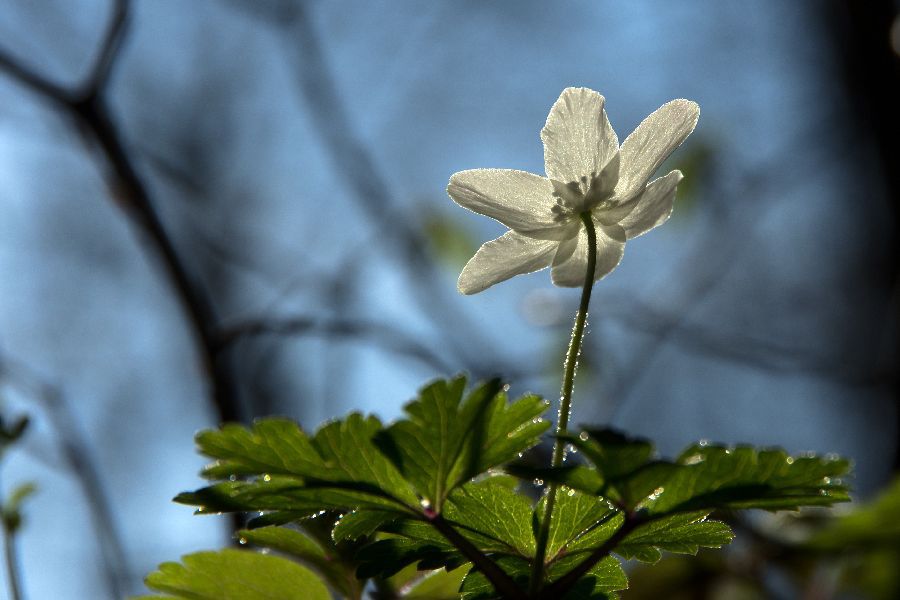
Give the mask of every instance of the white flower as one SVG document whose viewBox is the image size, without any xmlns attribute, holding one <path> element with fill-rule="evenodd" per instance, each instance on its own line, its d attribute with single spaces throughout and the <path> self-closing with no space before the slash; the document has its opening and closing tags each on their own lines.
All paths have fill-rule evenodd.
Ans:
<svg viewBox="0 0 900 600">
<path fill-rule="evenodd" d="M 597 233 L 597 258 L 594 281 L 610 273 L 621 261 L 626 240 L 636 237 L 665 222 L 671 214 L 677 185 L 683 176 L 677 169 L 647 184 L 658 167 L 692 132 L 700 115 L 697 103 L 679 98 L 668 102 L 647 117 L 620 146 L 606 115 L 604 96 L 585 88 L 566 88 L 552 107 L 541 133 L 547 178 L 514 169 L 478 169 L 459 172 L 450 177 L 448 195 L 462 207 L 495 219 L 511 229 L 504 235 L 483 245 L 463 269 L 457 286 L 461 293 L 474 294 L 511 277 L 552 266 L 551 279 L 556 286 L 577 287 L 584 283 L 588 254 L 587 233 L 579 215 L 589 210 Z"/>
</svg>

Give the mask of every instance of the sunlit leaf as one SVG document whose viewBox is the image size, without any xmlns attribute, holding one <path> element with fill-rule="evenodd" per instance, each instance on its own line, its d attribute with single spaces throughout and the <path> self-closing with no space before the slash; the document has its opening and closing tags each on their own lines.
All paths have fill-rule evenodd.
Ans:
<svg viewBox="0 0 900 600">
<path fill-rule="evenodd" d="M 518 462 L 503 466 L 503 471 L 516 477 L 529 481 L 540 481 L 548 484 L 553 483 L 565 486 L 578 491 L 597 496 L 602 495 L 606 488 L 602 475 L 593 467 L 569 464 L 557 467 L 542 466 L 538 467 Z"/>
<path fill-rule="evenodd" d="M 363 507 L 399 509 L 418 508 L 418 500 L 410 487 L 390 461 L 375 449 L 371 439 L 381 430 L 381 423 L 373 417 L 352 414 L 345 419 L 326 424 L 310 439 L 295 422 L 282 419 L 260 420 L 250 428 L 234 425 L 200 433 L 197 437 L 198 446 L 207 455 L 218 460 L 204 471 L 206 478 L 230 480 L 193 493 L 180 495 L 175 501 L 202 506 L 206 512 L 227 511 L 278 511 L 301 512 L 318 509 L 352 509 Z M 235 478 L 251 478 L 251 481 L 234 481 Z"/>
<path fill-rule="evenodd" d="M 611 521 L 617 513 L 605 499 L 577 492 L 567 488 L 562 488 L 557 491 L 556 505 L 551 518 L 547 548 L 547 556 L 553 560 L 558 554 L 564 551 L 568 552 L 580 546 L 575 542 L 581 537 Z M 536 519 L 544 514 L 545 499 L 540 502 L 535 510 Z"/>
<path fill-rule="evenodd" d="M 612 430 L 590 430 L 567 438 L 600 473 L 604 481 L 599 493 L 629 510 L 640 508 L 652 515 L 705 510 L 758 508 L 771 510 L 794 509 L 804 506 L 825 506 L 849 500 L 847 489 L 838 478 L 849 471 L 849 463 L 845 460 L 810 456 L 792 457 L 780 449 L 760 450 L 749 447 L 730 448 L 698 444 L 690 447 L 674 461 L 655 460 L 652 446 L 645 440 L 633 439 Z"/>
<path fill-rule="evenodd" d="M 508 477 L 494 477 L 470 483 L 456 489 L 451 495 L 446 505 L 446 522 L 482 552 L 490 556 L 516 555 L 529 558 L 534 552 L 535 543 L 531 523 L 532 512 L 531 501 L 513 491 Z M 424 520 L 408 519 L 396 519 L 388 523 L 380 523 L 381 538 L 362 548 L 355 557 L 362 563 L 359 573 L 364 576 L 380 573 L 389 575 L 411 564 L 418 564 L 418 569 L 453 568 L 468 561 L 437 529 Z"/>
<path fill-rule="evenodd" d="M 165 598 L 175 598 L 187 600 L 271 600 L 277 598 L 281 600 L 330 600 L 331 596 L 327 588 L 320 578 L 307 568 L 287 559 L 272 555 L 265 555 L 253 552 L 227 549 L 217 552 L 201 552 L 184 556 L 181 563 L 163 563 L 156 572 L 150 574 L 145 581 L 149 588 L 166 594 Z"/>
<path fill-rule="evenodd" d="M 460 525 L 460 531 L 465 535 L 476 533 L 496 541 L 502 545 L 498 550 L 529 556 L 533 555 L 535 550 L 535 541 L 531 524 L 532 510 L 531 500 L 513 490 L 508 479 L 504 477 L 492 477 L 485 480 L 467 484 L 455 490 L 451 495 L 445 513 L 446 517 L 451 523 Z M 479 538 L 472 538 L 477 543 Z"/>
<path fill-rule="evenodd" d="M 759 450 L 749 447 L 728 448 L 717 446 L 696 445 L 687 449 L 677 460 L 679 466 L 642 505 L 652 514 L 659 514 L 710 509 L 740 509 L 757 508 L 771 510 L 796 509 L 802 506 L 828 506 L 838 502 L 850 501 L 847 488 L 838 478 L 848 473 L 849 464 L 846 460 L 813 456 L 792 457 L 782 450 Z"/>
<path fill-rule="evenodd" d="M 418 564 L 419 569 L 436 569 L 444 567 L 452 569 L 462 565 L 467 562 L 451 544 L 439 536 L 421 536 L 409 537 L 397 535 L 378 540 L 364 547 L 355 555 L 360 564 L 356 574 L 362 578 L 377 576 L 388 577 L 413 564 Z M 407 533 L 415 535 L 412 531 Z"/>
<path fill-rule="evenodd" d="M 682 513 L 654 520 L 638 527 L 616 546 L 615 552 L 625 558 L 636 558 L 644 562 L 656 562 L 660 557 L 660 551 L 684 554 L 696 554 L 700 547 L 720 547 L 731 542 L 734 536 L 728 524 L 717 521 L 707 521 L 705 511 L 696 513 Z"/>
<path fill-rule="evenodd" d="M 267 480 L 224 482 L 194 491 L 180 494 L 173 500 L 179 503 L 197 506 L 199 513 L 214 514 L 225 512 L 286 511 L 307 516 L 326 509 L 345 510 L 361 507 L 370 507 L 378 509 L 396 509 L 400 504 L 384 491 L 370 484 L 346 482 L 339 487 L 310 487 L 297 479 L 282 477 L 273 477 Z"/>
<path fill-rule="evenodd" d="M 459 591 L 463 580 L 469 570 L 470 566 L 463 566 L 453 570 L 439 569 L 415 580 L 401 591 L 402 598 L 410 600 L 458 600 L 460 596 Z"/>
<path fill-rule="evenodd" d="M 394 424 L 378 437 L 379 448 L 388 456 L 425 502 L 437 512 L 441 511 L 447 495 L 457 486 L 471 478 L 515 457 L 538 442 L 539 436 L 550 424 L 539 418 L 548 404 L 536 396 L 527 396 L 509 404 L 500 383 L 496 380 L 484 384 L 472 391 L 463 399 L 466 380 L 461 377 L 450 381 L 439 380 L 424 388 L 416 399 L 404 408 L 409 417 Z"/>
<path fill-rule="evenodd" d="M 331 534 L 335 542 L 354 540 L 374 534 L 379 528 L 397 519 L 398 515 L 394 512 L 371 510 L 356 510 L 345 514 L 339 518 Z"/>
<path fill-rule="evenodd" d="M 267 527 L 251 530 L 241 530 L 237 534 L 242 544 L 250 544 L 289 555 L 302 561 L 312 567 L 334 587 L 348 596 L 358 593 L 360 585 L 355 576 L 355 565 L 346 563 L 330 548 L 324 546 L 308 535 L 298 530 L 285 527 Z"/>
<path fill-rule="evenodd" d="M 627 588 L 627 578 L 618 561 L 610 556 L 596 565 L 559 599 L 564 600 L 599 600 L 618 597 L 615 591 Z M 463 582 L 461 598 L 465 600 L 494 600 L 500 597 L 484 574 L 476 570 L 471 570 Z M 531 567 L 529 562 L 523 559 L 514 557 L 502 557 L 497 564 L 524 590 L 528 589 Z M 547 573 L 548 579 L 551 583 L 564 575 L 577 563 L 577 557 L 565 557 L 549 566 Z"/>
</svg>

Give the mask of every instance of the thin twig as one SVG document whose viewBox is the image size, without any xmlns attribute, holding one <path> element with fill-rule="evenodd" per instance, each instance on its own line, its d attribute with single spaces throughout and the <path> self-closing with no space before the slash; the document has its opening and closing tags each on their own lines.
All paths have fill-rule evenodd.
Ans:
<svg viewBox="0 0 900 600">
<path fill-rule="evenodd" d="M 88 77 L 82 85 L 85 96 L 103 90 L 108 80 L 126 30 L 129 14 L 129 0 L 114 0 L 110 20 L 103 38 L 102 45 Z"/>
<path fill-rule="evenodd" d="M 123 598 L 130 577 L 131 571 L 122 537 L 113 519 L 113 508 L 100 475 L 100 470 L 94 462 L 85 437 L 75 425 L 76 421 L 69 409 L 62 392 L 58 387 L 45 381 L 29 367 L 4 355 L 0 355 L 0 377 L 38 402 L 45 410 L 58 436 L 58 444 L 69 468 L 78 482 L 86 500 L 94 528 L 97 533 L 107 587 L 112 598 Z"/>
<path fill-rule="evenodd" d="M 5 526 L 3 527 L 4 539 L 5 561 L 7 574 L 7 578 L 10 594 L 10 600 L 21 600 L 21 590 L 18 560 L 18 555 L 15 542 L 15 534 Z"/>
</svg>

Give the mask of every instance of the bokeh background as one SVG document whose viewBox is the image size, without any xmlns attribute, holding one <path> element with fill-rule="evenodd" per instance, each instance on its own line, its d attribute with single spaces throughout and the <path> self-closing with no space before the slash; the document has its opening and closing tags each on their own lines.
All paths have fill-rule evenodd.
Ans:
<svg viewBox="0 0 900 600">
<path fill-rule="evenodd" d="M 855 459 L 857 498 L 870 499 L 898 469 L 897 320 L 897 210 L 900 191 L 897 3 L 890 0 L 617 2 L 175 0 L 5 0 L 0 6 L 0 414 L 8 422 L 26 414 L 31 422 L 23 438 L 2 457 L 2 494 L 27 481 L 39 488 L 23 507 L 25 522 L 17 540 L 26 598 L 104 598 L 142 591 L 141 577 L 165 559 L 229 543 L 229 522 L 170 503 L 173 494 L 201 485 L 192 435 L 219 422 L 276 413 L 297 417 L 309 428 L 353 409 L 391 417 L 431 378 L 464 372 L 476 379 L 500 374 L 519 391 L 555 398 L 578 291 L 553 288 L 546 272 L 517 278 L 471 298 L 458 295 L 454 280 L 479 244 L 504 232 L 503 226 L 455 207 L 444 191 L 450 174 L 467 168 L 502 167 L 544 172 L 539 130 L 561 89 L 575 85 L 600 90 L 620 140 L 661 103 L 682 96 L 701 105 L 700 126 L 663 169 L 680 168 L 686 173 L 671 222 L 629 245 L 621 267 L 597 285 L 575 398 L 575 423 L 607 423 L 654 438 L 668 455 L 697 439 L 782 446 L 793 452 L 836 452 Z"/>
</svg>

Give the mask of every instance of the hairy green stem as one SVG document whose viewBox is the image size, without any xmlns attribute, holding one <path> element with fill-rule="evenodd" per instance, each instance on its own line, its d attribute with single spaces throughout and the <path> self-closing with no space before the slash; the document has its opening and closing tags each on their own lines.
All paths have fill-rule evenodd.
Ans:
<svg viewBox="0 0 900 600">
<path fill-rule="evenodd" d="M 558 467 L 562 464 L 565 453 L 564 443 L 559 437 L 567 432 L 571 409 L 571 401 L 577 364 L 582 344 L 596 268 L 597 243 L 595 230 L 590 212 L 584 212 L 580 216 L 587 232 L 588 244 L 588 259 L 581 299 L 565 361 L 559 413 L 555 432 L 556 436 L 551 461 L 551 467 Z M 542 584 L 545 559 L 551 519 L 557 497 L 558 485 L 552 482 L 547 493 L 545 507 L 537 540 L 535 558 L 531 568 L 530 593 L 532 597 L 536 596 Z"/>
</svg>

